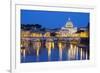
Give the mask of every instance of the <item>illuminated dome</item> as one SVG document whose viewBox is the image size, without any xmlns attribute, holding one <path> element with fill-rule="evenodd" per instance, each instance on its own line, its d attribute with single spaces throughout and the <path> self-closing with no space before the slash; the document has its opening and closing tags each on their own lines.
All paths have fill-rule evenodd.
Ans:
<svg viewBox="0 0 100 73">
<path fill-rule="evenodd" d="M 70 18 L 68 18 L 68 20 L 66 24 L 65 23 L 65 28 L 73 28 L 74 27 L 72 22 Z"/>
<path fill-rule="evenodd" d="M 75 27 L 74 27 L 73 23 L 69 17 L 68 20 L 65 25 L 65 26 L 61 28 L 60 33 L 61 31 L 62 35 L 72 34 L 76 32 L 77 32 L 77 28 Z"/>
</svg>

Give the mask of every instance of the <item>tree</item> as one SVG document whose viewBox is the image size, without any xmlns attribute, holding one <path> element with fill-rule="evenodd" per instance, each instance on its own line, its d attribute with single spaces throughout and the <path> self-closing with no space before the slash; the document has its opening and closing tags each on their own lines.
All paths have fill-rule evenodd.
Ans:
<svg viewBox="0 0 100 73">
<path fill-rule="evenodd" d="M 54 36 L 53 37 L 57 35 L 55 34 L 57 33 L 54 32 L 50 33 L 50 36 Z"/>
<path fill-rule="evenodd" d="M 35 24 L 35 27 L 38 29 L 42 28 L 41 27 L 41 25 L 37 24 Z"/>
</svg>

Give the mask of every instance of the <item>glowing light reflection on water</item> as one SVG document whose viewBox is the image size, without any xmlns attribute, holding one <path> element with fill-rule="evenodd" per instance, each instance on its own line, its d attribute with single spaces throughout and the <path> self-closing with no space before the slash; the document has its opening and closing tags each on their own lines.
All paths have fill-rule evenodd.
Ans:
<svg viewBox="0 0 100 73">
<path fill-rule="evenodd" d="M 89 59 L 88 51 L 85 49 L 88 49 L 86 45 L 84 49 L 84 47 L 79 47 L 78 45 L 80 44 L 76 44 L 66 43 L 61 41 L 57 41 L 55 42 L 51 40 L 49 40 L 42 42 L 39 40 L 38 41 L 34 41 L 34 43 L 32 40 L 32 45 L 24 49 L 21 49 L 21 61 L 22 63 L 29 62 L 39 62 L 54 61 L 60 61 L 75 60 L 85 60 Z M 28 50 L 25 49 L 29 48 L 28 49 Z"/>
</svg>

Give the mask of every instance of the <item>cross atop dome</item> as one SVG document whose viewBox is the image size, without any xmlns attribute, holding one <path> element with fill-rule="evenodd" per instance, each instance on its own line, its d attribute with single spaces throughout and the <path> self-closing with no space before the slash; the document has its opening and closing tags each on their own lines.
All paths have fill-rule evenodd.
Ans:
<svg viewBox="0 0 100 73">
<path fill-rule="evenodd" d="M 68 22 L 69 21 L 72 19 L 68 18 Z"/>
</svg>

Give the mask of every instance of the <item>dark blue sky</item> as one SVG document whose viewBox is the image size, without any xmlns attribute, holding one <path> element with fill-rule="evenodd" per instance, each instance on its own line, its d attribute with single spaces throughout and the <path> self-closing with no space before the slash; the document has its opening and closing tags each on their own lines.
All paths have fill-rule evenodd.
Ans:
<svg viewBox="0 0 100 73">
<path fill-rule="evenodd" d="M 65 12 L 51 11 L 44 11 L 30 10 L 21 10 L 21 24 L 39 24 L 43 26 L 41 27 L 50 28 L 60 28 L 64 26 L 65 26 L 65 25 L 69 17 L 73 23 L 75 27 L 83 27 L 87 26 L 88 23 L 90 19 L 89 20 L 90 14 L 88 13 L 84 13 L 80 12 L 82 13 L 78 12 Z"/>
</svg>

